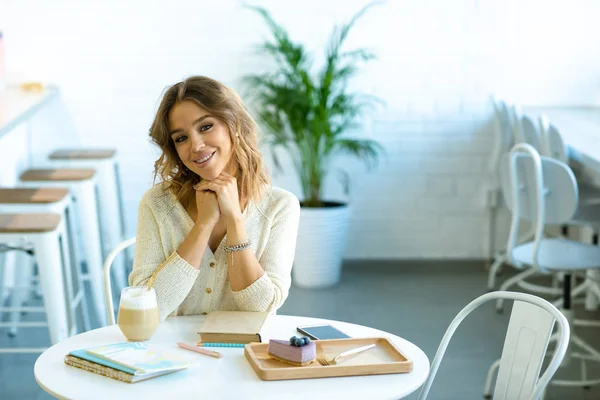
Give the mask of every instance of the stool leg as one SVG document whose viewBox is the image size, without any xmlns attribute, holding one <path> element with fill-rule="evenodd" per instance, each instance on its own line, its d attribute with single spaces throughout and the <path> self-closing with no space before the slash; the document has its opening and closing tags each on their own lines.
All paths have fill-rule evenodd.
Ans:
<svg viewBox="0 0 600 400">
<path fill-rule="evenodd" d="M 71 260 L 76 265 L 81 272 L 83 262 L 86 257 L 81 245 L 81 232 L 77 232 L 77 225 L 78 223 L 76 213 L 75 205 L 72 201 L 66 208 L 64 212 L 66 225 L 66 233 L 68 238 Z"/>
<path fill-rule="evenodd" d="M 4 268 L 3 275 L 4 286 L 6 290 L 5 294 L 9 300 L 14 292 L 15 280 L 15 276 L 16 252 L 14 251 L 3 252 L 4 261 L 3 259 L 3 266 Z"/>
<path fill-rule="evenodd" d="M 117 199 L 119 207 L 119 211 L 121 224 L 121 235 L 123 240 L 129 237 L 127 231 L 127 226 L 124 202 L 123 198 L 123 194 L 120 171 L 119 170 L 119 165 L 116 160 L 114 163 L 114 169 L 115 179 L 117 191 Z M 126 281 L 126 285 L 129 286 L 128 279 L 129 275 L 132 269 L 133 261 L 133 251 L 131 246 L 124 251 L 124 260 L 125 266 L 124 266 Z"/>
<path fill-rule="evenodd" d="M 37 299 L 41 299 L 42 297 L 42 290 L 38 280 L 34 285 L 34 295 Z M 35 267 L 34 270 L 34 277 L 36 273 L 35 272 Z"/>
<path fill-rule="evenodd" d="M 97 318 L 101 326 L 106 326 L 106 308 L 104 302 L 102 261 L 98 220 L 98 212 L 95 195 L 94 184 L 90 181 L 89 184 L 82 184 L 72 190 L 76 199 L 76 206 L 84 244 L 89 278 Z"/>
<path fill-rule="evenodd" d="M 64 278 L 63 282 L 65 289 L 67 309 L 67 313 L 69 320 L 69 337 L 79 332 L 77 326 L 77 321 L 75 311 L 75 309 L 79 303 L 78 301 L 76 304 L 73 287 L 73 277 L 71 253 L 69 247 L 68 238 L 66 234 L 66 230 L 64 224 L 61 224 L 59 231 L 59 242 L 61 247 L 62 263 L 62 271 Z"/>
<path fill-rule="evenodd" d="M 99 209 L 100 209 L 100 225 L 103 237 L 104 249 L 104 259 L 123 239 L 121 221 L 121 213 L 118 198 L 119 196 L 113 162 L 104 162 L 98 170 L 97 188 Z M 119 291 L 128 285 L 125 278 L 126 268 L 126 257 L 120 254 L 114 261 L 112 271 L 113 278 Z"/>
<path fill-rule="evenodd" d="M 80 308 L 83 322 L 83 330 L 87 331 L 91 329 L 85 286 L 82 276 L 81 265 L 77 243 L 77 237 L 75 233 L 75 222 L 71 207 L 67 207 L 65 211 L 66 229 L 66 236 L 68 243 L 68 247 L 70 251 L 70 258 L 71 260 L 70 267 L 77 283 L 76 297 L 81 292 Z"/>
<path fill-rule="evenodd" d="M 59 244 L 59 235 L 56 231 L 45 233 L 32 235 L 35 250 L 35 255 L 39 269 L 40 283 L 43 293 L 45 307 L 51 343 L 55 344 L 68 337 L 68 329 L 67 306 L 65 299 L 65 290 L 63 282 L 61 248 Z"/>
<path fill-rule="evenodd" d="M 31 285 L 33 273 L 33 259 L 25 253 L 21 251 L 15 251 L 15 288 L 11 300 L 11 307 L 18 308 L 22 307 L 28 298 L 32 288 Z M 18 324 L 21 319 L 21 311 L 16 310 L 11 312 L 10 321 L 14 324 L 9 330 L 9 336 L 13 337 L 17 335 L 18 331 Z M 18 247 L 25 247 L 25 243 L 21 242 Z"/>
<path fill-rule="evenodd" d="M 0 252 L 0 307 L 3 307 L 5 302 L 5 286 L 6 260 L 6 254 L 4 251 Z M 3 313 L 4 312 L 0 311 L 0 321 L 4 320 L 3 319 Z"/>
<path fill-rule="evenodd" d="M 121 234 L 122 238 L 125 238 L 127 234 L 125 217 L 125 213 L 122 188 L 118 164 L 115 160 L 114 167 L 114 172 L 116 185 L 118 206 L 121 225 Z"/>
</svg>

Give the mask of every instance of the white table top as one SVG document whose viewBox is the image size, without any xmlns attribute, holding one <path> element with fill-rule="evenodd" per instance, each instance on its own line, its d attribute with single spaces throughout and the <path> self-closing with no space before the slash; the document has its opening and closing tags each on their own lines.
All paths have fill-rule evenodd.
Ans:
<svg viewBox="0 0 600 400">
<path fill-rule="evenodd" d="M 27 92 L 22 90 L 17 87 L 8 87 L 4 89 L 0 89 L 0 138 L 6 133 L 22 122 L 28 119 L 40 107 L 48 100 L 54 96 L 59 91 L 53 87 L 49 87 L 39 92 Z"/>
<path fill-rule="evenodd" d="M 600 174 L 600 108 L 588 107 L 534 107 L 523 107 L 523 112 L 531 117 L 536 121 L 540 115 L 545 114 L 551 123 L 557 127 L 570 150 L 570 157 Z"/>
<path fill-rule="evenodd" d="M 72 350 L 124 341 L 124 337 L 116 325 L 86 332 L 65 340 L 49 348 L 37 359 L 34 369 L 35 378 L 41 387 L 55 397 L 71 399 L 150 399 L 167 397 L 173 399 L 201 398 L 206 399 L 330 399 L 397 399 L 402 398 L 417 390 L 424 382 L 429 373 L 429 361 L 424 352 L 411 342 L 386 332 L 354 324 L 313 318 L 275 315 L 270 318 L 263 335 L 266 342 L 271 338 L 288 338 L 297 334 L 296 327 L 304 325 L 331 324 L 353 337 L 386 337 L 393 341 L 414 363 L 413 371 L 405 374 L 398 374 L 277 381 L 261 381 L 245 358 L 242 348 L 220 348 L 216 350 L 224 354 L 224 358 L 216 359 L 184 350 L 176 349 L 197 362 L 194 366 L 180 372 L 133 384 L 128 384 L 69 366 L 63 363 L 64 356 Z M 161 324 L 149 343 L 173 347 L 177 341 L 193 343 L 198 339 L 197 331 L 205 317 L 201 316 L 170 317 Z"/>
</svg>

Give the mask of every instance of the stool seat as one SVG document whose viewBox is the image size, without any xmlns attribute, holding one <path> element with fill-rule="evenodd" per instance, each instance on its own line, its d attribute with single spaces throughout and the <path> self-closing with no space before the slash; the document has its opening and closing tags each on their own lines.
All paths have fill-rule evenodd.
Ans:
<svg viewBox="0 0 600 400">
<path fill-rule="evenodd" d="M 20 177 L 20 181 L 76 181 L 87 180 L 93 178 L 95 174 L 95 169 L 28 169 Z"/>
<path fill-rule="evenodd" d="M 0 233 L 38 233 L 51 232 L 56 230 L 61 220 L 61 214 L 0 214 Z"/>
<path fill-rule="evenodd" d="M 49 158 L 54 160 L 65 159 L 69 160 L 78 159 L 103 159 L 110 158 L 114 157 L 116 153 L 116 149 L 59 149 L 50 154 Z"/>
<path fill-rule="evenodd" d="M 59 202 L 67 196 L 69 192 L 67 188 L 0 188 L 0 204 L 46 204 Z"/>
</svg>

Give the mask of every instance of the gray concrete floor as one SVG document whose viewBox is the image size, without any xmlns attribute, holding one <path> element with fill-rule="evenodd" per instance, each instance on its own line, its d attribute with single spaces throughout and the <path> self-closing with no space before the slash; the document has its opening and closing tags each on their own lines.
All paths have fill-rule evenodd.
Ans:
<svg viewBox="0 0 600 400">
<path fill-rule="evenodd" d="M 340 320 L 369 326 L 396 334 L 418 345 L 432 360 L 440 340 L 453 317 L 471 300 L 485 292 L 486 272 L 481 262 L 380 262 L 352 261 L 345 264 L 342 282 L 335 289 L 309 290 L 292 287 L 289 298 L 278 313 Z M 510 311 L 508 306 L 503 314 L 497 314 L 491 303 L 475 311 L 457 331 L 450 345 L 432 388 L 429 399 L 459 400 L 482 399 L 483 386 L 489 365 L 500 356 Z M 33 368 L 37 355 L 0 354 L 0 399 L 50 399 L 35 382 Z M 10 338 L 0 328 L 0 346 L 47 346 L 49 342 L 47 331 L 42 328 L 21 329 L 17 338 Z M 550 386 L 545 400 L 583 400 L 600 399 L 600 385 L 587 390 L 579 388 L 564 388 Z M 578 328 L 578 334 L 600 349 L 600 337 L 597 330 L 590 328 Z M 589 317 L 600 321 L 600 312 L 585 312 L 582 306 L 575 306 L 578 317 Z M 559 371 L 559 376 L 571 376 L 578 373 L 577 364 Z M 600 365 L 588 365 L 588 374 L 600 376 Z M 27 321 L 40 318 L 40 313 L 24 316 Z M 512 275 L 512 271 L 507 267 L 502 278 Z"/>
</svg>

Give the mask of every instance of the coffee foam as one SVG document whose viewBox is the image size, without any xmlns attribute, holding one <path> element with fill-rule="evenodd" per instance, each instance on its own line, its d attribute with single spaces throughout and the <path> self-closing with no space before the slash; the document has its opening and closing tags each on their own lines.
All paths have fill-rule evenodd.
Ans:
<svg viewBox="0 0 600 400">
<path fill-rule="evenodd" d="M 122 292 L 120 303 L 120 308 L 135 309 L 148 309 L 157 307 L 155 292 L 152 290 L 148 291 L 146 287 L 140 287 L 138 288 L 131 288 L 126 290 Z"/>
</svg>

